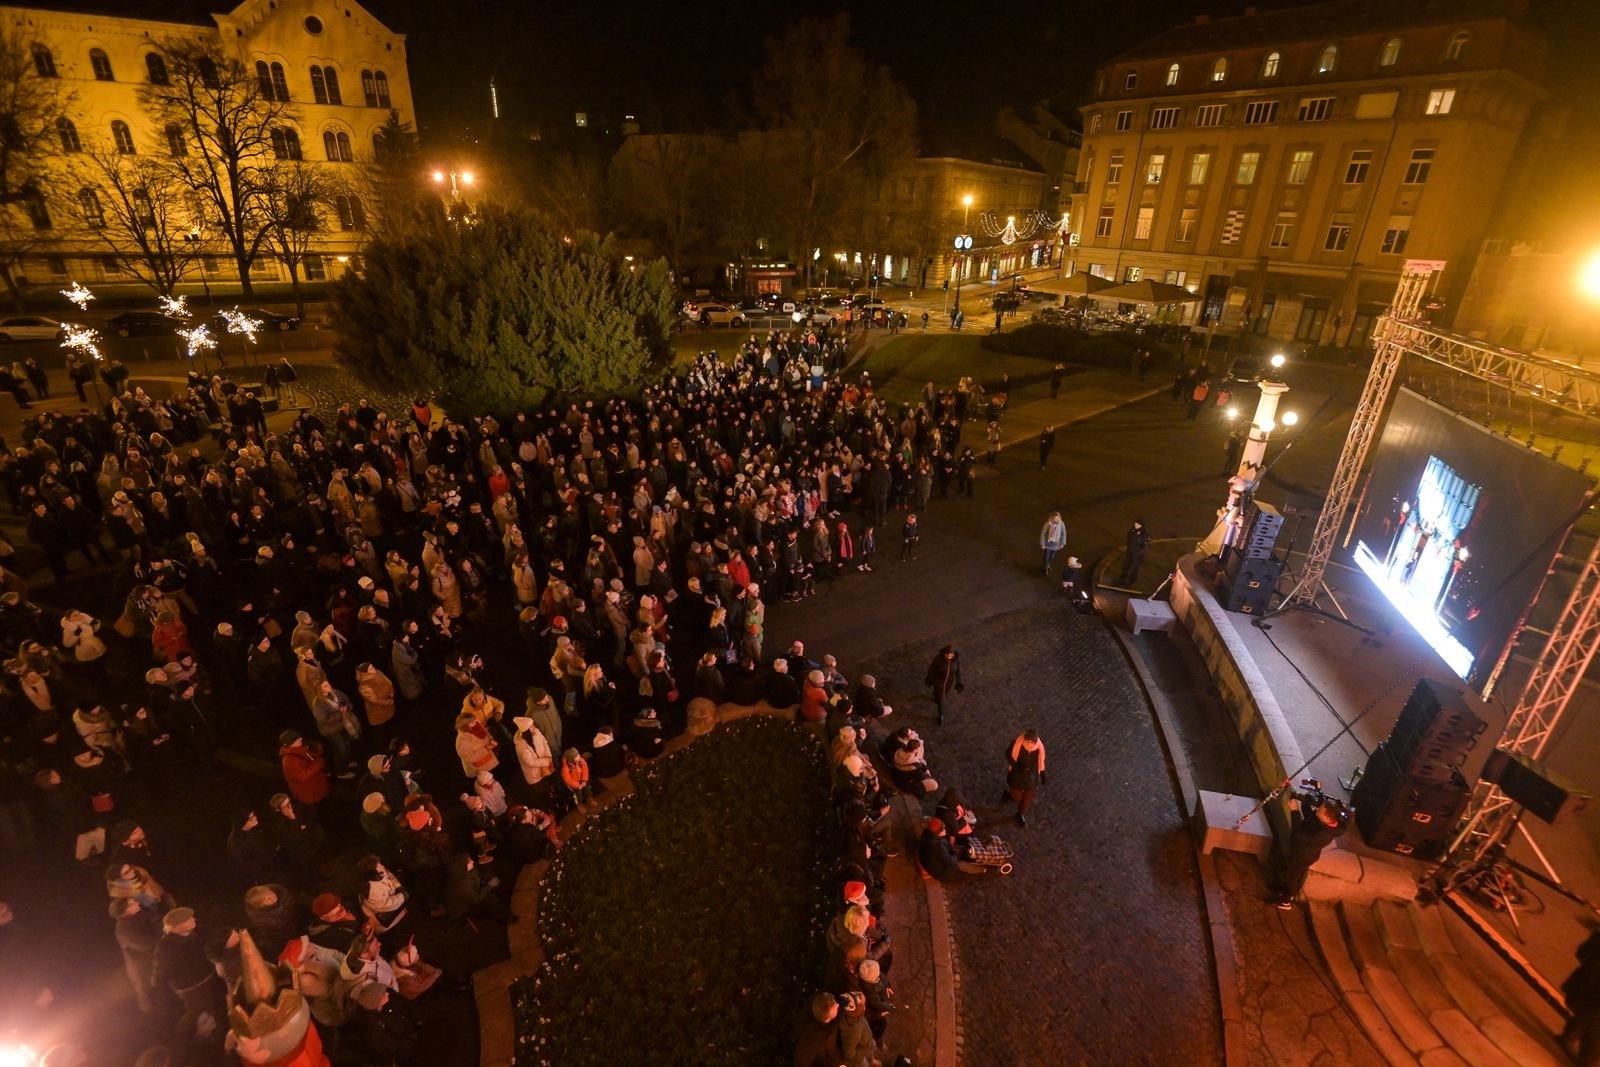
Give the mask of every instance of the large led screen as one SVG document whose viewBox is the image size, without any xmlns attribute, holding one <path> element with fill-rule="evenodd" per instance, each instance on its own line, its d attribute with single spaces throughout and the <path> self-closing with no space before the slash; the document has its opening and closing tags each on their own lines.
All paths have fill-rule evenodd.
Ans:
<svg viewBox="0 0 1600 1067">
<path fill-rule="evenodd" d="M 1592 484 L 1587 476 L 1480 426 L 1404 388 L 1397 395 L 1377 449 L 1358 520 L 1354 561 L 1396 610 L 1462 678 L 1479 685 L 1501 652 Z"/>
</svg>

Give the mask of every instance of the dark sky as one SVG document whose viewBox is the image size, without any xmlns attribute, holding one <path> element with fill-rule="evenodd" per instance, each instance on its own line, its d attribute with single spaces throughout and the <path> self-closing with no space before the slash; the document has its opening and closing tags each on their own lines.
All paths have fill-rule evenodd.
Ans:
<svg viewBox="0 0 1600 1067">
<path fill-rule="evenodd" d="M 736 119 L 762 60 L 762 40 L 781 33 L 786 20 L 806 14 L 851 13 L 853 45 L 887 65 L 917 99 L 924 127 L 986 127 L 999 107 L 1063 94 L 1070 99 L 1088 86 L 1094 66 L 1144 38 L 1203 12 L 1215 16 L 1239 15 L 1249 1 L 1263 7 L 1291 6 L 1296 0 L 1149 0 L 1133 3 L 1098 0 L 1012 0 L 991 4 L 957 4 L 944 0 L 879 0 L 873 3 L 812 0 L 802 4 L 717 0 L 363 0 L 377 16 L 407 35 L 411 74 L 423 134 L 431 139 L 449 137 L 487 117 L 489 77 L 495 77 L 505 124 L 554 130 L 572 123 L 576 110 L 613 123 L 624 113 L 636 113 L 647 129 L 685 129 Z M 1536 17 L 1564 40 L 1576 19 L 1593 29 L 1596 0 L 1532 0 Z"/>
</svg>

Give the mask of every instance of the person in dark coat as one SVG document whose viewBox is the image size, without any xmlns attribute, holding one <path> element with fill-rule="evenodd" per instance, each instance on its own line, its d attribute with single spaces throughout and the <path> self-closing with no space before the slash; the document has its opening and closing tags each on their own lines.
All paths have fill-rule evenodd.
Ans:
<svg viewBox="0 0 1600 1067">
<path fill-rule="evenodd" d="M 790 674 L 788 661 L 780 658 L 773 662 L 766 689 L 766 699 L 771 706 L 778 709 L 796 707 L 800 701 L 800 689 L 794 677 Z"/>
<path fill-rule="evenodd" d="M 1578 1063 L 1589 1064 L 1600 1062 L 1600 929 L 1595 929 L 1579 946 L 1576 952 L 1578 965 L 1562 984 L 1561 988 L 1570 1017 L 1561 1035 L 1562 1042 Z"/>
<path fill-rule="evenodd" d="M 162 937 L 161 921 L 156 911 L 142 907 L 135 898 L 127 897 L 111 900 L 110 915 L 115 921 L 115 937 L 123 957 L 126 973 L 134 992 L 139 1012 L 147 1014 L 154 1012 L 161 1005 L 160 990 L 156 983 L 156 949 Z"/>
<path fill-rule="evenodd" d="M 809 1013 L 796 1028 L 794 1067 L 839 1067 L 844 1061 L 838 1026 L 839 1005 L 831 993 L 819 992 L 813 997 Z"/>
<path fill-rule="evenodd" d="M 485 918 L 504 924 L 511 924 L 517 921 L 504 900 L 496 893 L 494 885 L 483 877 L 470 857 L 464 854 L 457 854 L 451 858 L 444 898 L 445 913 L 453 920 L 468 918 Z"/>
<path fill-rule="evenodd" d="M 276 873 L 278 856 L 274 842 L 260 822 L 258 815 L 252 810 L 241 809 L 233 812 L 231 828 L 226 845 L 228 857 L 241 884 L 248 887 L 272 880 Z"/>
<path fill-rule="evenodd" d="M 1016 738 L 1007 751 L 1007 798 L 1017 804 L 1016 820 L 1020 826 L 1027 827 L 1026 812 L 1033 802 L 1037 789 L 1046 781 L 1046 749 L 1037 731 L 1029 728 Z"/>
<path fill-rule="evenodd" d="M 962 681 L 959 654 L 952 646 L 946 645 L 935 656 L 929 666 L 925 678 L 925 684 L 931 688 L 932 696 L 937 708 L 937 720 L 941 726 L 944 720 L 945 702 L 952 691 L 959 692 L 964 691 L 964 685 Z"/>
<path fill-rule="evenodd" d="M 155 983 L 173 993 L 188 1011 L 208 1011 L 218 1018 L 222 1018 L 223 988 L 214 966 L 206 955 L 204 938 L 199 935 L 193 908 L 179 907 L 167 912 L 162 921 L 163 935 L 155 950 Z"/>
<path fill-rule="evenodd" d="M 1272 883 L 1274 894 L 1270 902 L 1280 910 L 1291 910 L 1311 868 L 1326 846 L 1345 832 L 1348 819 L 1344 806 L 1332 798 L 1320 797 L 1313 801 L 1292 795 L 1290 802 L 1291 816 L 1291 832 L 1287 846 L 1276 853 Z"/>
<path fill-rule="evenodd" d="M 355 1005 L 354 1017 L 347 1022 L 347 1029 L 355 1035 L 359 1051 L 359 1062 L 366 1067 L 404 1067 L 414 1062 L 416 1041 L 419 1025 L 413 1008 L 404 998 L 395 996 L 387 986 L 377 982 L 367 982 L 357 986 L 352 998 Z"/>
<path fill-rule="evenodd" d="M 1119 585 L 1130 588 L 1137 579 L 1150 539 L 1147 531 L 1141 519 L 1136 518 L 1125 535 L 1125 561 L 1119 580 Z"/>
</svg>

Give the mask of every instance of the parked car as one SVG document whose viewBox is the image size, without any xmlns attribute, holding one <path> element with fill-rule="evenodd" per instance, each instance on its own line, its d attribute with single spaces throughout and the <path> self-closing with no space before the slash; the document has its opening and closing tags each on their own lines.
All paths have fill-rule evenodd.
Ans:
<svg viewBox="0 0 1600 1067">
<path fill-rule="evenodd" d="M 731 327 L 743 327 L 748 321 L 747 312 L 727 304 L 705 303 L 698 307 L 698 320 L 702 325 L 713 326 L 725 325 Z"/>
<path fill-rule="evenodd" d="M 47 317 L 32 315 L 14 315 L 0 319 L 0 342 L 39 340 L 50 340 L 59 341 L 66 335 L 61 322 Z"/>
<path fill-rule="evenodd" d="M 757 303 L 764 308 L 768 314 L 791 314 L 797 309 L 797 304 L 794 298 L 775 293 L 768 293 L 758 298 Z"/>
<path fill-rule="evenodd" d="M 1247 383 L 1259 381 L 1262 375 L 1263 367 L 1263 361 L 1254 356 L 1240 356 L 1232 360 L 1224 373 L 1224 379 Z"/>
<path fill-rule="evenodd" d="M 121 337 L 170 333 L 178 326 L 179 321 L 160 311 L 152 310 L 124 312 L 106 321 L 106 330 Z"/>
<path fill-rule="evenodd" d="M 853 320 L 858 322 L 864 317 L 874 326 L 888 326 L 890 316 L 896 313 L 884 303 L 880 301 L 871 301 L 853 309 Z"/>
</svg>

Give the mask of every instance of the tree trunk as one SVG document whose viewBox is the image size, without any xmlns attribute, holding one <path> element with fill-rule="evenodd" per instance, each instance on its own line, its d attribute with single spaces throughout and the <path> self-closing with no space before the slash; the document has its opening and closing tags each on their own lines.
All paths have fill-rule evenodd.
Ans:
<svg viewBox="0 0 1600 1067">
<path fill-rule="evenodd" d="M 298 264 L 292 260 L 285 260 L 290 276 L 291 286 L 296 308 L 296 316 L 303 321 L 305 316 L 305 303 L 301 286 L 301 280 L 298 269 Z"/>
<path fill-rule="evenodd" d="M 235 257 L 238 274 L 241 285 L 241 294 L 245 297 L 253 297 L 253 285 L 250 276 L 250 261 L 241 253 L 236 253 Z"/>
<path fill-rule="evenodd" d="M 3 274 L 6 286 L 12 302 L 17 311 L 26 311 L 25 299 L 22 291 L 18 285 L 10 264 L 5 264 L 0 270 Z"/>
</svg>

